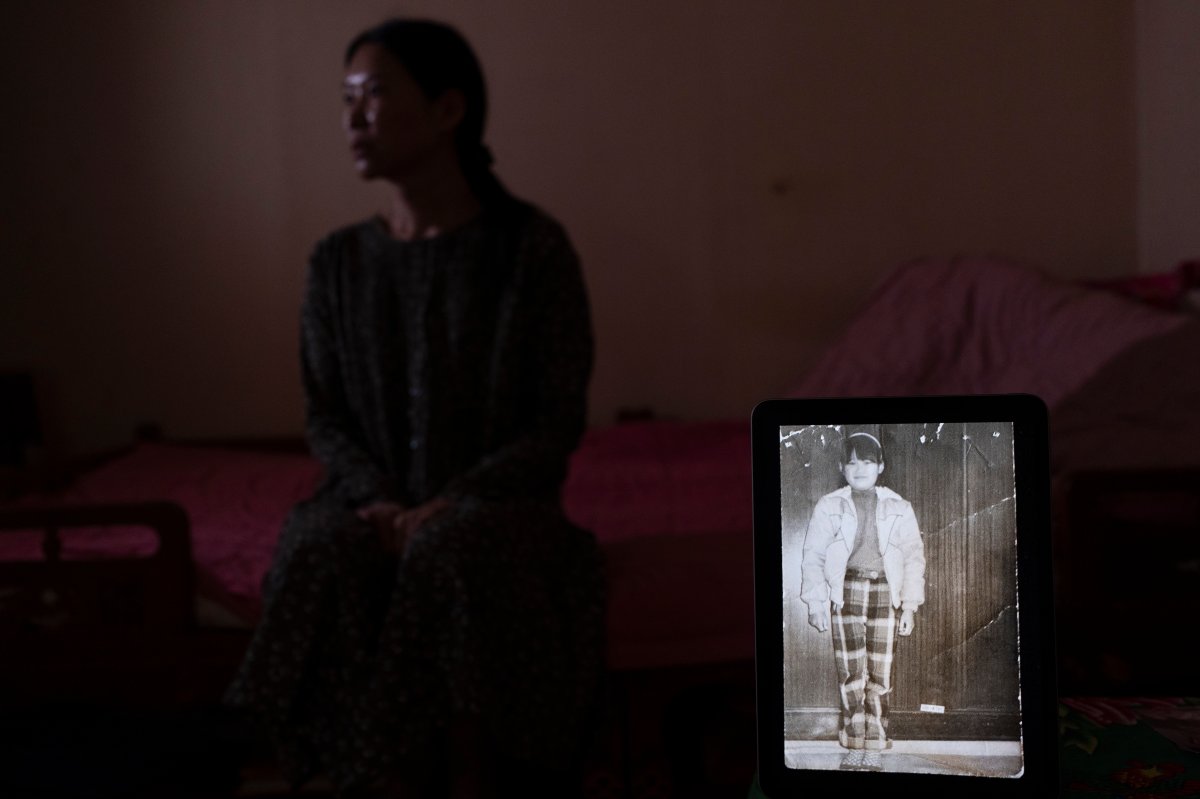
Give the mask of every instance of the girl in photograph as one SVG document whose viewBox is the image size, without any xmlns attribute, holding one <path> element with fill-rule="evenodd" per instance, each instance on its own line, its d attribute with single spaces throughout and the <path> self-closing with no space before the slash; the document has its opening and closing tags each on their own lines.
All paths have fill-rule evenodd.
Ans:
<svg viewBox="0 0 1200 799">
<path fill-rule="evenodd" d="M 923 541 L 912 505 L 891 489 L 876 484 L 885 467 L 881 442 L 868 432 L 855 432 L 846 436 L 840 469 L 846 485 L 820 498 L 812 512 L 802 548 L 802 599 L 808 606 L 808 623 L 821 632 L 831 629 L 840 698 L 839 744 L 848 750 L 841 763 L 841 769 L 882 771 L 882 752 L 892 745 L 887 733 L 889 695 L 892 689 L 893 659 L 896 637 L 910 635 L 925 594 L 925 558 Z"/>
</svg>

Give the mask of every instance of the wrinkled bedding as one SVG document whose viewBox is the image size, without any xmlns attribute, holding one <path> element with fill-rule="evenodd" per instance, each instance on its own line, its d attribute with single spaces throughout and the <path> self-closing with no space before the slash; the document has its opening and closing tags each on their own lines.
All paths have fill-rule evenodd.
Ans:
<svg viewBox="0 0 1200 799">
<path fill-rule="evenodd" d="M 1020 392 L 1038 395 L 1052 408 L 1084 385 L 1106 363 L 1131 346 L 1180 327 L 1187 317 L 1155 309 L 1109 292 L 1057 280 L 1036 269 L 1006 260 L 966 259 L 921 259 L 902 265 L 878 286 L 847 328 L 789 393 L 794 397 L 1005 393 Z"/>
<path fill-rule="evenodd" d="M 652 421 L 589 430 L 574 457 L 564 492 L 564 507 L 571 520 L 594 532 L 606 553 L 609 581 L 609 662 L 617 667 L 635 667 L 752 658 L 751 498 L 748 424 L 730 421 L 684 423 Z M 83 476 L 64 494 L 33 501 L 78 504 L 171 501 L 188 512 L 199 598 L 252 625 L 261 610 L 259 589 L 286 514 L 294 504 L 313 493 L 321 467 L 308 455 L 268 453 L 202 446 L 147 443 Z M 64 559 L 85 559 L 149 554 L 155 539 L 146 529 L 106 527 L 62 531 Z M 0 560 L 39 559 L 38 533 L 0 535 Z"/>
</svg>

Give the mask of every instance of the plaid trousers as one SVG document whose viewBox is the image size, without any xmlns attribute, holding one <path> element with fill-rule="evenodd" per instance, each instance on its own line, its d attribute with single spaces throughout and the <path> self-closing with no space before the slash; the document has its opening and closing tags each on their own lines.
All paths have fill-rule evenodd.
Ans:
<svg viewBox="0 0 1200 799">
<path fill-rule="evenodd" d="M 892 606 L 888 583 L 882 576 L 875 580 L 846 576 L 844 592 L 844 605 L 832 611 L 832 631 L 841 705 L 840 709 L 839 742 L 845 748 L 879 750 L 890 748 L 891 743 L 887 736 L 889 695 L 892 688 L 892 673 L 898 613 Z"/>
</svg>

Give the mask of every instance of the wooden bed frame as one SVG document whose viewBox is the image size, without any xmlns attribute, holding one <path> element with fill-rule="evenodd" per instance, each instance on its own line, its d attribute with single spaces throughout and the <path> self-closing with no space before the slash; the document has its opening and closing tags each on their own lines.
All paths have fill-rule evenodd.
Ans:
<svg viewBox="0 0 1200 799">
<path fill-rule="evenodd" d="M 1197 664 L 1200 660 L 1200 638 L 1193 633 L 1200 616 L 1200 468 L 1175 469 L 1087 471 L 1071 476 L 1065 492 L 1067 521 L 1056 534 L 1057 587 L 1062 683 L 1074 695 L 1194 695 Z"/>
<path fill-rule="evenodd" d="M 146 673 L 161 670 L 175 643 L 195 629 L 192 565 L 187 517 L 181 508 L 171 503 L 9 509 L 0 514 L 0 535 L 39 530 L 43 560 L 0 563 L 0 649 L 7 653 L 0 668 L 0 699 L 9 706 L 46 700 L 81 701 L 115 696 L 147 696 Z M 61 533 L 69 528 L 115 525 L 145 528 L 154 534 L 156 549 L 148 556 L 97 560 L 64 559 L 61 555 Z"/>
<path fill-rule="evenodd" d="M 0 562 L 0 713 L 59 706 L 161 709 L 215 705 L 249 639 L 250 630 L 203 627 L 196 618 L 195 574 L 187 515 L 181 507 L 168 501 L 120 504 L 5 508 L 0 511 L 0 536 L 39 534 L 42 560 Z M 63 558 L 61 537 L 66 530 L 103 526 L 136 527 L 153 536 L 154 549 L 143 556 L 93 559 Z"/>
</svg>

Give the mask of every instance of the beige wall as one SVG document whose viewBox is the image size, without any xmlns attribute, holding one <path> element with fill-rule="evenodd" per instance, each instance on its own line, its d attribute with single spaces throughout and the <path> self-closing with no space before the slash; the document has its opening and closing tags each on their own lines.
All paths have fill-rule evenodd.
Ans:
<svg viewBox="0 0 1200 799">
<path fill-rule="evenodd" d="M 1136 4 L 1137 53 L 1138 207 L 1139 272 L 1168 271 L 1184 260 L 1200 260 L 1200 76 L 1200 3 L 1193 0 L 1142 0 Z"/>
<path fill-rule="evenodd" d="M 1135 92 L 1135 9 L 1129 1 L 704 2 L 663 0 L 654 3 L 450 0 L 405 3 L 407 13 L 429 13 L 458 24 L 477 47 L 491 83 L 493 107 L 489 138 L 503 179 L 565 222 L 582 256 L 593 300 L 598 346 L 591 419 L 606 423 L 618 407 L 647 405 L 677 417 L 747 416 L 754 402 L 787 386 L 852 313 L 870 286 L 901 260 L 926 254 L 995 253 L 1031 260 L 1066 276 L 1105 276 L 1135 271 L 1138 257 Z M 393 11 L 393 2 L 151 2 L 20 4 L 6 13 L 0 59 L 7 111 L 0 135 L 4 172 L 0 209 L 0 368 L 34 368 L 53 445 L 70 452 L 123 442 L 136 423 L 154 419 L 175 436 L 269 435 L 299 432 L 302 415 L 296 363 L 296 313 L 308 248 L 327 230 L 372 211 L 381 192 L 354 179 L 337 124 L 341 50 L 353 33 Z"/>
</svg>

